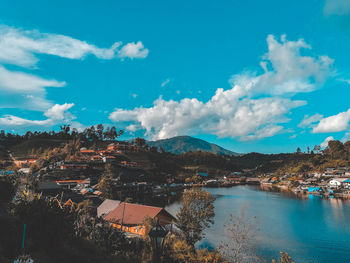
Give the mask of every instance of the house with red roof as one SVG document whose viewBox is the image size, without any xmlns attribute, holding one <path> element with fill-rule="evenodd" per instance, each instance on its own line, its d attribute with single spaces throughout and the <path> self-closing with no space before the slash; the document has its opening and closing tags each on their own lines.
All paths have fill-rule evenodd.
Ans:
<svg viewBox="0 0 350 263">
<path fill-rule="evenodd" d="M 176 218 L 173 216 L 163 208 L 158 207 L 135 204 L 122 202 L 114 209 L 107 214 L 104 218 L 107 221 L 111 222 L 112 226 L 117 228 L 125 232 L 140 235 L 145 235 L 145 228 L 143 225 L 145 218 L 151 218 L 158 221 L 160 225 L 165 226 L 171 224 L 176 221 Z"/>
</svg>

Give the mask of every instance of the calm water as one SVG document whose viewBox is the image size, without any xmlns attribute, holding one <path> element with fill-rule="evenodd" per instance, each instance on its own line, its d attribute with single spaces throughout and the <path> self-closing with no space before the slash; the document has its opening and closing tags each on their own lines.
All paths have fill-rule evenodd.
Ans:
<svg viewBox="0 0 350 263">
<path fill-rule="evenodd" d="M 215 224 L 210 228 L 206 230 L 206 238 L 200 242 L 199 247 L 216 247 L 225 235 L 225 229 L 223 225 L 227 223 L 230 214 L 238 213 L 245 207 L 247 217 L 256 217 L 257 225 L 258 229 L 257 234 L 258 250 L 261 255 L 268 260 L 279 255 L 280 251 L 288 252 L 292 257 L 296 263 L 310 262 L 327 263 L 332 262 L 341 263 L 350 262 L 350 202 L 335 199 L 327 200 L 323 200 L 318 198 L 308 199 L 300 199 L 292 198 L 280 193 L 265 192 L 249 186 L 238 186 L 230 188 L 206 188 L 217 198 L 215 202 Z M 167 210 L 175 215 L 178 210 L 180 203 L 175 203 L 168 206 Z"/>
</svg>

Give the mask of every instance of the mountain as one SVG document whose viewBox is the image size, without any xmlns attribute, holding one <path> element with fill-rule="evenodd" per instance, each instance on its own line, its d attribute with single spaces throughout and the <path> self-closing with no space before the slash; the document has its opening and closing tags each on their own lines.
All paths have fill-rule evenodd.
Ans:
<svg viewBox="0 0 350 263">
<path fill-rule="evenodd" d="M 199 151 L 215 153 L 222 155 L 234 155 L 236 156 L 240 154 L 228 150 L 221 147 L 215 144 L 210 143 L 203 140 L 188 136 L 178 136 L 172 138 L 159 140 L 155 141 L 147 141 L 148 145 L 164 149 L 165 151 L 173 153 L 178 154 L 191 151 L 196 151 L 201 150 Z"/>
</svg>

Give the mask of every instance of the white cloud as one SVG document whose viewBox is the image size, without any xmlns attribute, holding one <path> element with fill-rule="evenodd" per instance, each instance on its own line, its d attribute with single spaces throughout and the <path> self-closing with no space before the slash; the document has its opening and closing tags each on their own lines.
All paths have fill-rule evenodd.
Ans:
<svg viewBox="0 0 350 263">
<path fill-rule="evenodd" d="M 57 104 L 56 104 L 46 111 L 44 114 L 47 117 L 54 120 L 60 120 L 67 119 L 67 117 L 65 114 L 67 110 L 74 106 L 74 103 L 66 103 L 61 105 Z M 71 118 L 71 116 L 68 117 Z"/>
<path fill-rule="evenodd" d="M 129 43 L 123 46 L 119 52 L 118 55 L 119 58 L 132 58 L 130 59 L 137 58 L 145 58 L 148 56 L 149 50 L 146 48 L 144 48 L 143 42 L 139 41 L 136 43 Z"/>
<path fill-rule="evenodd" d="M 315 133 L 320 133 L 337 132 L 344 131 L 348 129 L 349 128 L 350 114 L 350 108 L 348 111 L 344 112 L 325 118 L 321 119 L 319 123 L 313 128 L 312 132 Z"/>
<path fill-rule="evenodd" d="M 284 95 L 293 95 L 302 92 L 310 92 L 316 89 L 328 78 L 332 71 L 331 67 L 334 61 L 326 55 L 314 57 L 301 55 L 300 52 L 303 49 L 310 50 L 311 48 L 302 38 L 297 41 L 288 41 L 283 34 L 279 42 L 272 34 L 267 37 L 268 51 L 263 57 L 264 60 L 260 63 L 263 69 L 264 73 L 259 75 L 255 73 L 247 72 L 243 74 L 234 75 L 231 80 L 231 84 L 240 86 L 240 90 L 236 90 L 241 94 L 251 95 L 264 94 L 277 96 Z"/>
<path fill-rule="evenodd" d="M 46 87 L 62 87 L 66 85 L 66 83 L 55 80 L 44 79 L 33 75 L 21 72 L 11 71 L 6 69 L 0 65 L 0 90 L 1 94 L 0 99 L 0 104 L 2 108 L 9 107 L 14 107 L 26 109 L 37 110 L 45 110 L 53 104 L 46 99 Z"/>
<path fill-rule="evenodd" d="M 303 128 L 314 126 L 313 124 L 315 124 L 315 123 L 320 121 L 323 117 L 324 116 L 319 114 L 315 114 L 311 116 L 305 115 L 303 119 L 299 125 L 297 126 Z"/>
<path fill-rule="evenodd" d="M 350 13 L 350 1 L 348 0 L 326 0 L 325 6 L 324 7 L 324 11 L 325 15 L 344 15 Z"/>
<path fill-rule="evenodd" d="M 161 87 L 164 87 L 168 85 L 168 84 L 172 81 L 168 78 L 161 83 Z"/>
<path fill-rule="evenodd" d="M 138 130 L 137 126 L 135 124 L 131 124 L 127 126 L 126 129 L 127 130 L 131 132 L 134 132 Z"/>
<path fill-rule="evenodd" d="M 38 126 L 52 126 L 61 123 L 70 123 L 76 117 L 67 111 L 75 105 L 72 103 L 66 103 L 62 105 L 57 104 L 48 109 L 43 115 L 49 118 L 42 120 L 31 120 L 12 115 L 6 115 L 0 118 L 0 125 L 7 127 L 12 127 L 19 128 L 17 127 Z"/>
<path fill-rule="evenodd" d="M 74 104 L 53 105 L 52 102 L 46 99 L 47 87 L 62 87 L 66 85 L 65 82 L 52 79 L 47 79 L 23 72 L 11 71 L 2 66 L 1 64 L 11 64 L 32 69 L 34 69 L 39 60 L 37 56 L 39 54 L 51 55 L 69 59 L 82 59 L 88 55 L 93 55 L 100 59 L 111 59 L 119 57 L 123 59 L 128 58 L 145 58 L 148 53 L 148 49 L 144 48 L 142 42 L 133 43 L 129 43 L 123 46 L 121 42 L 115 42 L 110 48 L 101 48 L 87 42 L 63 35 L 38 32 L 38 30 L 25 30 L 0 24 L 0 107 L 3 108 L 20 108 L 29 110 L 42 111 L 48 119 L 44 120 L 30 120 L 11 115 L 5 115 L 0 120 L 0 124 L 17 126 L 32 125 L 46 125 L 53 124 L 60 120 L 73 119 L 73 115 L 66 112 Z"/>
<path fill-rule="evenodd" d="M 289 139 L 295 139 L 297 136 L 297 134 L 292 134 L 294 135 L 289 136 Z"/>
<path fill-rule="evenodd" d="M 346 132 L 342 139 L 340 140 L 344 143 L 348 141 L 350 141 L 350 132 Z"/>
<path fill-rule="evenodd" d="M 302 101 L 291 101 L 290 99 L 272 98 L 267 98 L 255 100 L 234 98 L 232 90 L 224 91 L 220 88 L 213 97 L 208 102 L 204 103 L 195 99 L 184 99 L 178 102 L 173 100 L 167 101 L 160 98 L 154 102 L 154 106 L 150 108 L 146 108 L 140 107 L 133 110 L 127 110 L 117 109 L 109 115 L 112 121 L 119 122 L 130 121 L 139 125 L 146 130 L 146 135 L 150 136 L 154 139 L 161 139 L 183 134 L 191 134 L 208 133 L 215 134 L 220 137 L 238 137 L 242 140 L 258 139 L 272 136 L 283 128 L 274 124 L 288 121 L 283 115 L 287 113 L 290 109 L 306 104 Z"/>
<path fill-rule="evenodd" d="M 328 146 L 328 142 L 335 139 L 334 138 L 333 136 L 330 136 L 326 138 L 320 145 L 321 148 L 326 148 Z"/>
<path fill-rule="evenodd" d="M 305 105 L 305 101 L 292 100 L 288 98 L 299 92 L 309 92 L 316 89 L 330 76 L 333 60 L 326 56 L 311 57 L 299 54 L 302 49 L 312 49 L 302 39 L 295 41 L 287 41 L 284 35 L 279 42 L 276 38 L 270 34 L 267 38 L 268 53 L 263 56 L 263 60 L 260 64 L 263 69 L 262 74 L 247 72 L 233 76 L 230 81 L 232 88 L 228 90 L 218 89 L 213 97 L 207 102 L 186 98 L 179 101 L 157 99 L 151 108 L 138 107 L 132 110 L 117 109 L 109 116 L 112 121 L 129 122 L 146 131 L 146 135 L 154 139 L 160 139 L 183 134 L 197 134 L 206 133 L 214 134 L 220 137 L 237 137 L 241 140 L 255 140 L 273 136 L 283 130 L 282 123 L 290 121 L 286 115 L 294 108 Z"/>
<path fill-rule="evenodd" d="M 131 93 L 131 95 L 134 99 L 138 97 L 138 94 L 133 93 L 132 95 Z"/>
<path fill-rule="evenodd" d="M 93 55 L 100 59 L 114 59 L 117 55 L 122 58 L 145 58 L 149 50 L 144 48 L 142 42 L 133 43 L 129 43 L 122 47 L 122 42 L 116 42 L 109 48 L 100 48 L 87 42 L 72 38 L 68 36 L 56 34 L 42 33 L 37 30 L 24 30 L 17 28 L 1 25 L 0 28 L 0 62 L 4 63 L 13 64 L 25 67 L 30 67 L 35 65 L 39 61 L 35 54 L 45 54 L 57 56 L 70 59 L 81 59 L 88 55 Z"/>
</svg>

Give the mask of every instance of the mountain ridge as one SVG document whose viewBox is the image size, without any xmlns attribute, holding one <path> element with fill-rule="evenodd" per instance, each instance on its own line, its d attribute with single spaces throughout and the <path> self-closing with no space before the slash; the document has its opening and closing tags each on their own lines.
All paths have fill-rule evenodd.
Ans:
<svg viewBox="0 0 350 263">
<path fill-rule="evenodd" d="M 162 148 L 166 151 L 176 154 L 179 154 L 191 151 L 199 151 L 215 153 L 221 155 L 232 155 L 237 156 L 241 154 L 226 149 L 220 146 L 213 143 L 210 143 L 204 140 L 189 136 L 178 136 L 170 138 L 153 141 L 146 142 L 151 146 Z"/>
</svg>

